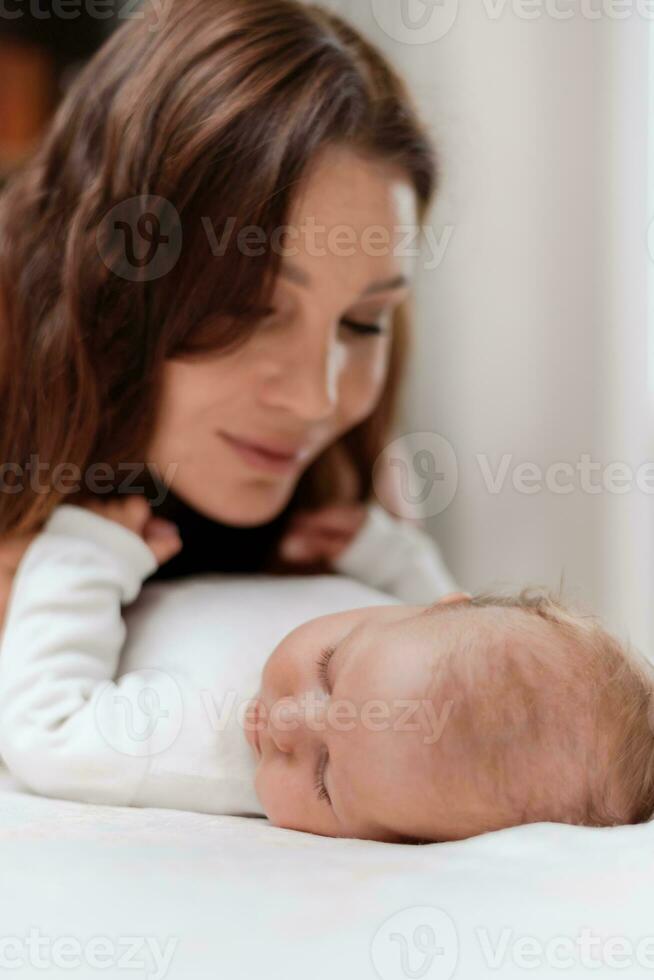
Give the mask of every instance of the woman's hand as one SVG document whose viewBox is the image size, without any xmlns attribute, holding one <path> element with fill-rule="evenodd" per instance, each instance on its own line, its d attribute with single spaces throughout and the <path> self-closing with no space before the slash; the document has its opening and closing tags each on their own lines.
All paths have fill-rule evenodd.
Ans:
<svg viewBox="0 0 654 980">
<path fill-rule="evenodd" d="M 7 606 L 15 574 L 19 564 L 25 552 L 36 536 L 36 532 L 22 534 L 8 535 L 0 541 L 0 628 L 4 620 Z"/>
<path fill-rule="evenodd" d="M 84 507 L 127 528 L 140 536 L 153 553 L 160 566 L 168 561 L 181 550 L 182 543 L 177 526 L 173 523 L 162 518 L 153 516 L 148 501 L 141 495 L 132 494 L 122 498 L 112 498 L 106 501 L 100 501 L 96 498 L 84 502 Z"/>
<path fill-rule="evenodd" d="M 280 557 L 290 563 L 301 565 L 323 561 L 332 562 L 338 558 L 362 528 L 366 517 L 367 509 L 364 504 L 345 503 L 331 505 L 315 511 L 302 511 L 294 515 L 279 548 Z"/>
</svg>

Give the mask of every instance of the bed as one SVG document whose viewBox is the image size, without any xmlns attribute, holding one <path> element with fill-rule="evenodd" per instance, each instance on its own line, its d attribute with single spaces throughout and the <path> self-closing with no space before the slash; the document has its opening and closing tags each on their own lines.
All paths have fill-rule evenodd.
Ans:
<svg viewBox="0 0 654 980">
<path fill-rule="evenodd" d="M 0 773 L 0 830 L 3 894 L 0 922 L 0 970 L 16 977 L 144 977 L 173 980 L 200 978 L 297 980 L 451 978 L 596 977 L 652 977 L 654 965 L 654 823 L 605 830 L 542 824 L 499 832 L 457 843 L 402 846 L 352 840 L 332 840 L 271 827 L 265 819 L 209 816 L 178 811 L 95 806 L 38 797 L 23 791 L 3 769 Z"/>
</svg>

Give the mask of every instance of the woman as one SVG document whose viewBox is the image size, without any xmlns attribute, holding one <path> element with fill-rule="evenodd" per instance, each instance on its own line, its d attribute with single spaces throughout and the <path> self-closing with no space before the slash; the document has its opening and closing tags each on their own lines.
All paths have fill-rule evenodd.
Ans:
<svg viewBox="0 0 654 980">
<path fill-rule="evenodd" d="M 206 571 L 346 570 L 355 575 L 374 552 L 405 554 L 403 568 L 380 587 L 427 588 L 434 599 L 452 585 L 436 553 L 416 530 L 370 510 L 373 465 L 389 437 L 405 350 L 411 265 L 398 248 L 407 225 L 421 223 L 435 190 L 435 157 L 403 85 L 379 53 L 342 21 L 324 10 L 287 0 L 169 0 L 124 23 L 76 78 L 36 155 L 6 190 L 0 208 L 1 379 L 4 414 L 0 458 L 4 461 L 0 510 L 5 601 L 17 563 L 35 531 L 64 497 L 93 498 L 139 490 L 148 494 L 160 534 L 181 532 L 183 551 L 157 574 L 171 576 Z"/>
</svg>

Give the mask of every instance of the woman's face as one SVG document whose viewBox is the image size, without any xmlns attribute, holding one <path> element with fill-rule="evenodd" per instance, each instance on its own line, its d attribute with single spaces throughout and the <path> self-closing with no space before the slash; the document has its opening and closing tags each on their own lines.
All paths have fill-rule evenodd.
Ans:
<svg viewBox="0 0 654 980">
<path fill-rule="evenodd" d="M 282 268 L 275 287 L 271 310 L 245 344 L 234 352 L 205 354 L 166 361 L 158 422 L 147 458 L 179 497 L 214 520 L 238 526 L 258 525 L 274 518 L 287 504 L 303 471 L 325 448 L 372 413 L 382 393 L 388 365 L 393 311 L 407 296 L 413 261 L 399 246 L 417 220 L 415 191 L 404 172 L 382 163 L 368 161 L 343 148 L 329 148 L 319 159 L 296 199 L 283 244 Z"/>
</svg>

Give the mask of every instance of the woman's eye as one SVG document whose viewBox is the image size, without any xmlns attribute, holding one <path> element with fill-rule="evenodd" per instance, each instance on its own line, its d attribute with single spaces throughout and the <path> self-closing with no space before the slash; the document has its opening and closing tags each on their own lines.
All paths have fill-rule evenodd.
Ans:
<svg viewBox="0 0 654 980">
<path fill-rule="evenodd" d="M 343 317 L 341 320 L 341 326 L 345 327 L 358 337 L 378 337 L 388 332 L 386 326 L 382 323 L 375 323 L 365 322 L 361 320 L 354 320 L 350 317 Z M 266 306 L 256 311 L 256 315 L 261 321 L 270 320 L 279 315 L 279 311 L 271 306 Z"/>
<path fill-rule="evenodd" d="M 386 332 L 384 326 L 379 323 L 360 322 L 347 318 L 343 318 L 340 323 L 345 326 L 353 332 L 362 336 L 377 336 Z"/>
<path fill-rule="evenodd" d="M 358 336 L 378 336 L 387 332 L 385 327 L 382 323 L 357 321 L 351 318 L 346 317 L 341 319 L 340 324 Z M 262 320 L 268 320 L 280 313 L 276 308 L 270 307 L 265 307 L 256 311 L 256 315 Z"/>
</svg>

